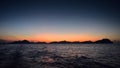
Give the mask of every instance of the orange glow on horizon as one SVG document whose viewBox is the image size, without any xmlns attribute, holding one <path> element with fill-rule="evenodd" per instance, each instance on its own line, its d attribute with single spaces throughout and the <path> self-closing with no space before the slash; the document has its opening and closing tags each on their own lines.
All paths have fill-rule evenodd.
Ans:
<svg viewBox="0 0 120 68">
<path fill-rule="evenodd" d="M 75 34 L 71 34 L 67 35 L 69 34 L 64 35 L 66 34 L 62 35 L 52 34 L 48 33 L 50 34 L 41 34 L 35 35 L 32 37 L 31 37 L 25 39 L 31 40 L 35 42 L 40 41 L 50 42 L 55 41 L 63 41 L 64 40 L 73 42 L 71 41 L 88 41 L 89 40 L 94 41 L 100 39 L 100 37 L 90 36 L 83 34 L 85 35 L 81 35 L 77 34 L 79 35 Z M 22 38 L 21 37 L 21 39 L 22 39 Z"/>
<path fill-rule="evenodd" d="M 73 42 L 74 41 L 90 41 L 88 40 L 93 41 L 98 40 L 105 37 L 95 35 L 85 34 L 57 34 L 47 33 L 45 34 L 36 34 L 31 36 L 27 35 L 17 35 L 13 37 L 8 37 L 10 36 L 3 37 L 6 38 L 8 40 L 24 40 L 25 39 L 30 41 L 39 42 L 39 41 L 42 42 L 49 42 L 47 43 L 54 41 L 63 41 L 64 40 Z"/>
</svg>

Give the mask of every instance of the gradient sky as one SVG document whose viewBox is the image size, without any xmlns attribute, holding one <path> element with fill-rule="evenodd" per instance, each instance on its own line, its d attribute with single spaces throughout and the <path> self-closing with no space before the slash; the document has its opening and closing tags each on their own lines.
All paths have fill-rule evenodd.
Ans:
<svg viewBox="0 0 120 68">
<path fill-rule="evenodd" d="M 120 29 L 119 31 L 120 25 L 120 4 L 119 0 L 0 0 L 0 10 L 1 8 L 0 15 L 0 39 L 13 40 L 20 40 L 27 39 L 33 41 L 47 41 L 45 42 L 56 41 L 64 40 L 73 41 L 78 41 L 93 40 L 91 41 L 97 40 L 103 38 L 108 38 L 112 40 L 120 40 Z"/>
</svg>

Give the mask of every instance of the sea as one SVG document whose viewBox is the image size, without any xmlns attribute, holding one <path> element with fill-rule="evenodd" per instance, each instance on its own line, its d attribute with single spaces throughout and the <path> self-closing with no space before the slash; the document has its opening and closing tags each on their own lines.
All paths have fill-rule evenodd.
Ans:
<svg viewBox="0 0 120 68">
<path fill-rule="evenodd" d="M 120 68 L 120 44 L 0 44 L 0 68 Z"/>
</svg>

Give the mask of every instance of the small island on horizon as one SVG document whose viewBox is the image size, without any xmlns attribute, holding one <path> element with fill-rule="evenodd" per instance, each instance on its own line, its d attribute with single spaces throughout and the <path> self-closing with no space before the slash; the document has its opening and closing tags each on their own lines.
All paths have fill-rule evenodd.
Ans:
<svg viewBox="0 0 120 68">
<path fill-rule="evenodd" d="M 16 41 L 8 42 L 5 40 L 0 40 L 0 44 L 112 44 L 114 42 L 109 39 L 105 38 L 104 39 L 93 41 L 95 42 L 91 41 L 82 41 L 84 42 L 76 41 L 72 41 L 74 42 L 64 40 L 62 41 L 53 41 L 48 43 L 46 42 L 32 42 L 28 40 L 20 40 Z"/>
</svg>

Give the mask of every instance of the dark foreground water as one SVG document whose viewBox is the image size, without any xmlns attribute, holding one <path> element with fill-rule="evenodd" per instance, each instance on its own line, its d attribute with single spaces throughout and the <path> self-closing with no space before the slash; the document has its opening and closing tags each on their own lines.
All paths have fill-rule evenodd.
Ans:
<svg viewBox="0 0 120 68">
<path fill-rule="evenodd" d="M 120 45 L 118 44 L 8 44 L 10 45 L 6 44 L 8 45 L 0 45 L 0 68 L 120 68 Z"/>
</svg>

